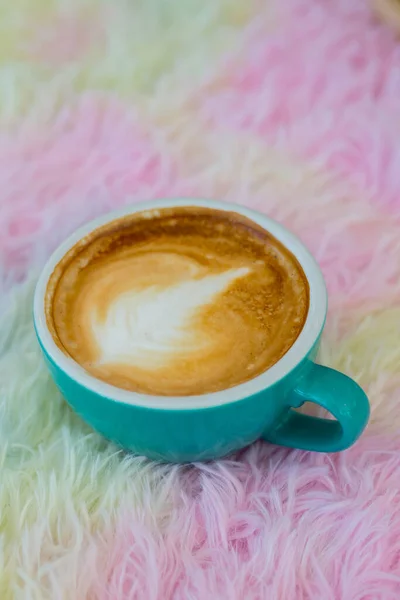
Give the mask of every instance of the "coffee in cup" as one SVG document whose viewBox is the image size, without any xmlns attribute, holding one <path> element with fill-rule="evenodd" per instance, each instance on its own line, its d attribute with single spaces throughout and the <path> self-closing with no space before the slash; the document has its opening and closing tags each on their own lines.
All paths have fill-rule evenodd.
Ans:
<svg viewBox="0 0 400 600">
<path fill-rule="evenodd" d="M 54 269 L 49 279 L 45 295 L 45 313 L 47 326 L 57 346 L 95 378 L 122 389 L 149 395 L 190 397 L 228 389 L 253 379 L 276 364 L 294 344 L 303 328 L 309 309 L 309 285 L 300 263 L 290 251 L 268 231 L 239 212 L 196 206 L 176 206 L 138 212 L 120 217 L 90 232 L 69 249 Z"/>
</svg>

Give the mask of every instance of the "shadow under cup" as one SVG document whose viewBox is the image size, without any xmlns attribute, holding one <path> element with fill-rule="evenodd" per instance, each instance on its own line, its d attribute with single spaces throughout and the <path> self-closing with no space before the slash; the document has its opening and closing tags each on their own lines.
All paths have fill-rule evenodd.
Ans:
<svg viewBox="0 0 400 600">
<path fill-rule="evenodd" d="M 369 413 L 368 399 L 356 382 L 339 372 L 314 363 L 326 316 L 327 294 L 322 275 L 314 259 L 298 239 L 279 224 L 261 214 L 233 204 L 193 199 L 169 199 L 143 203 L 128 207 L 97 219 L 79 229 L 56 250 L 44 268 L 37 285 L 34 300 L 34 324 L 38 340 L 51 375 L 68 403 L 85 421 L 104 436 L 126 449 L 153 459 L 174 462 L 186 462 L 216 459 L 262 438 L 273 443 L 302 449 L 327 452 L 343 450 L 355 442 L 367 424 Z M 112 386 L 92 376 L 57 346 L 47 326 L 45 312 L 45 297 L 48 281 L 56 266 L 67 252 L 81 239 L 98 228 L 114 220 L 134 213 L 172 207 L 198 207 L 238 213 L 258 224 L 280 242 L 297 258 L 309 282 L 310 302 L 306 322 L 296 341 L 279 361 L 266 371 L 246 382 L 226 390 L 190 397 L 144 395 Z M 330 412 L 334 419 L 324 419 L 303 415 L 294 410 L 306 402 L 313 402 Z"/>
</svg>

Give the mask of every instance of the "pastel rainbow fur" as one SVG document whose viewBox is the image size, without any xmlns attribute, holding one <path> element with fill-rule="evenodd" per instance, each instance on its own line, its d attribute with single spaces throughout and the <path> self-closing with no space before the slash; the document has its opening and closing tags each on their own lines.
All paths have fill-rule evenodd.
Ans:
<svg viewBox="0 0 400 600">
<path fill-rule="evenodd" d="M 1 259 L 0 328 L 0 599 L 158 600 L 162 599 L 271 600 L 354 598 L 398 599 L 400 586 L 400 466 L 399 419 L 400 225 L 399 46 L 392 29 L 373 16 L 368 2 L 357 0 L 245 3 L 234 0 L 176 0 L 163 4 L 145 1 L 113 3 L 111 8 L 97 1 L 61 3 L 49 0 L 16 1 L 0 6 L 0 44 L 2 93 L 0 100 Z M 270 214 L 299 234 L 320 262 L 329 288 L 330 310 L 320 360 L 355 377 L 367 391 L 373 407 L 370 427 L 356 446 L 336 456 L 290 451 L 260 443 L 222 462 L 185 468 L 156 465 L 122 453 L 88 429 L 58 395 L 41 360 L 31 324 L 32 290 L 39 268 L 55 246 L 82 223 L 109 209 L 148 198 L 186 195 L 226 198 Z"/>
</svg>

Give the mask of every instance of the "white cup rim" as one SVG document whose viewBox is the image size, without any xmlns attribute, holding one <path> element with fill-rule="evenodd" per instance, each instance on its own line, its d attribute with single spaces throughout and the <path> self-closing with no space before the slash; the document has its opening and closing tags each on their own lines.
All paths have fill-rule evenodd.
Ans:
<svg viewBox="0 0 400 600">
<path fill-rule="evenodd" d="M 327 292 L 322 274 L 314 258 L 297 237 L 280 224 L 263 214 L 239 205 L 220 201 L 191 198 L 170 198 L 143 202 L 121 208 L 101 216 L 82 226 L 66 239 L 53 253 L 43 268 L 35 289 L 33 313 L 36 332 L 40 342 L 49 358 L 64 372 L 74 380 L 89 390 L 113 401 L 155 409 L 172 410 L 188 410 L 211 407 L 235 402 L 258 393 L 274 385 L 292 371 L 311 351 L 320 334 L 325 322 L 327 307 Z M 201 395 L 187 397 L 155 396 L 128 391 L 106 383 L 91 375 L 71 358 L 63 353 L 56 344 L 47 326 L 44 305 L 45 294 L 48 281 L 55 267 L 66 253 L 82 238 L 94 230 L 112 221 L 127 215 L 142 211 L 183 206 L 213 208 L 219 210 L 237 212 L 258 224 L 280 241 L 299 261 L 308 280 L 310 292 L 310 304 L 305 324 L 300 334 L 293 345 L 279 361 L 265 372 L 246 382 L 225 390 Z"/>
</svg>

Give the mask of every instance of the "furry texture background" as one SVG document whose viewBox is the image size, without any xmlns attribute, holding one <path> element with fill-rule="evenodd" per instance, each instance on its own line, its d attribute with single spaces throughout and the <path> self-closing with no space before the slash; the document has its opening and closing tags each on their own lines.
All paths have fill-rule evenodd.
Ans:
<svg viewBox="0 0 400 600">
<path fill-rule="evenodd" d="M 364 0 L 284 0 L 280 2 L 225 0 L 116 0 L 110 4 L 100 0 L 0 0 L 0 246 L 1 268 L 0 358 L 0 594 L 1 600 L 219 600 L 398 600 L 400 596 L 400 442 L 398 437 L 400 390 L 400 46 L 393 33 L 377 20 Z M 320 455 L 257 444 L 223 461 L 187 467 L 160 466 L 123 453 L 94 433 L 71 412 L 57 392 L 41 360 L 31 324 L 32 291 L 39 268 L 54 247 L 79 224 L 111 208 L 145 198 L 180 195 L 226 198 L 266 212 L 296 231 L 320 261 L 330 291 L 330 311 L 320 360 L 355 377 L 366 389 L 372 402 L 372 420 L 366 433 L 353 448 L 338 455 Z"/>
</svg>

